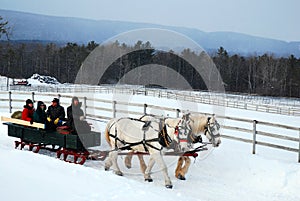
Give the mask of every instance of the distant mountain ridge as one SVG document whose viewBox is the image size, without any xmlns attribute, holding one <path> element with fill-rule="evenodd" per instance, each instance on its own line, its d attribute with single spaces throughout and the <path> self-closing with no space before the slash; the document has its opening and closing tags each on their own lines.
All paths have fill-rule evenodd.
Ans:
<svg viewBox="0 0 300 201">
<path fill-rule="evenodd" d="M 66 17 L 59 17 L 42 15 L 15 11 L 4 10 L 0 9 L 0 16 L 9 21 L 9 25 L 12 29 L 13 34 L 10 40 L 35 40 L 60 42 L 67 42 L 86 43 L 90 41 L 94 41 L 100 43 L 118 34 L 135 29 L 144 28 L 160 28 L 167 29 L 181 33 L 191 38 L 201 46 L 208 52 L 215 51 L 221 46 L 225 48 L 230 54 L 252 55 L 256 54 L 260 55 L 266 53 L 271 53 L 277 56 L 288 56 L 292 54 L 297 57 L 300 57 L 300 42 L 287 42 L 279 40 L 257 37 L 245 34 L 230 32 L 204 32 L 197 29 L 161 25 L 144 23 L 139 23 L 104 20 L 95 20 Z"/>
</svg>

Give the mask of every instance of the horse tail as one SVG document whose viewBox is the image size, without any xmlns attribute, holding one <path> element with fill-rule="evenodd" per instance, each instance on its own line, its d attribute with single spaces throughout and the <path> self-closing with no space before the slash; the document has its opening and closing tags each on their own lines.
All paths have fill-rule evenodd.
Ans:
<svg viewBox="0 0 300 201">
<path fill-rule="evenodd" d="M 114 121 L 110 120 L 107 124 L 106 126 L 105 133 L 105 138 L 108 144 L 111 146 L 110 136 L 109 135 L 111 127 L 111 123 Z"/>
</svg>

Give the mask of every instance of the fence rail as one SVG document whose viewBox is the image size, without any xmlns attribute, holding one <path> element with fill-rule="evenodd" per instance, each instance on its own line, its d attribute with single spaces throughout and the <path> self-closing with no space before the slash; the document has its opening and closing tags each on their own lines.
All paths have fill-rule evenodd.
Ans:
<svg viewBox="0 0 300 201">
<path fill-rule="evenodd" d="M 298 152 L 298 162 L 300 162 L 300 127 L 295 127 L 282 124 L 271 123 L 271 122 L 258 121 L 254 119 L 246 119 L 228 116 L 218 116 L 218 119 L 237 122 L 235 125 L 225 124 L 221 125 L 223 130 L 222 137 L 229 139 L 240 141 L 253 144 L 252 153 L 255 154 L 256 152 L 257 145 L 265 146 L 293 152 Z M 144 103 L 130 103 L 123 101 L 113 101 L 96 98 L 89 98 L 82 95 L 78 97 L 83 100 L 83 109 L 86 117 L 92 119 L 101 119 L 108 120 L 114 117 L 121 116 L 140 116 L 147 113 L 152 109 L 156 109 L 171 112 L 170 117 L 178 117 L 182 114 L 187 112 L 179 109 Z M 14 91 L 12 92 L 0 92 L 2 98 L 0 100 L 0 107 L 1 111 L 11 112 L 14 110 L 19 110 L 23 108 L 20 106 L 13 106 L 13 103 L 20 103 L 21 99 L 19 98 L 12 98 L 13 95 L 23 95 L 31 97 L 35 101 L 36 96 L 43 97 L 49 100 L 49 96 L 52 97 L 71 99 L 72 95 L 65 94 L 28 92 L 18 92 Z M 269 137 L 269 138 L 282 140 L 299 144 L 297 148 L 295 147 L 274 143 L 263 139 L 259 140 L 257 138 L 258 136 Z M 286 130 L 295 133 L 291 136 L 269 132 L 265 130 L 257 128 L 257 125 L 268 126 L 277 129 L 282 129 L 283 134 Z M 239 134 L 243 133 L 244 137 L 239 135 L 231 134 L 233 130 Z M 135 107 L 135 110 L 124 109 L 124 107 Z M 208 115 L 212 115 L 211 114 L 189 111 L 189 112 Z M 241 124 L 247 124 L 247 128 L 240 126 L 235 126 Z M 101 106 L 107 103 L 107 107 Z M 6 95 L 7 99 L 2 95 Z M 5 106 L 3 105 L 8 105 L 9 107 Z M 23 98 L 22 102 L 24 102 Z"/>
</svg>

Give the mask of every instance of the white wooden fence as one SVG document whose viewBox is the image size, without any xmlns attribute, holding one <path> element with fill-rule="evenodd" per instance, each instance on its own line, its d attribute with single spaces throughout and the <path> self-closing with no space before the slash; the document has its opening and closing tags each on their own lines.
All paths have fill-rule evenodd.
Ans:
<svg viewBox="0 0 300 201">
<path fill-rule="evenodd" d="M 58 86 L 54 85 L 53 87 L 49 86 L 37 86 L 33 87 L 19 86 L 11 86 L 9 90 L 14 91 L 32 92 L 31 91 L 39 92 L 68 93 L 107 93 L 126 94 L 130 95 L 141 94 L 148 96 L 166 98 L 184 101 L 190 101 L 195 103 L 199 103 L 212 105 L 223 106 L 233 108 L 272 113 L 295 116 L 300 116 L 300 99 L 296 98 L 285 98 L 267 97 L 243 94 L 221 93 L 198 91 L 183 91 L 175 90 L 155 89 L 147 88 L 140 86 L 113 86 L 109 85 L 97 86 L 84 86 L 80 85 L 64 86 Z M 0 90 L 7 90 L 5 86 L 0 86 Z"/>
<path fill-rule="evenodd" d="M 259 145 L 298 153 L 298 162 L 300 162 L 300 127 L 295 127 L 286 125 L 260 121 L 253 119 L 243 119 L 235 117 L 223 116 L 218 116 L 218 119 L 222 119 L 226 124 L 221 125 L 223 131 L 221 136 L 224 138 L 240 141 L 252 144 L 252 152 L 254 155 L 257 151 L 257 145 Z M 150 104 L 135 103 L 131 103 L 119 101 L 113 101 L 96 98 L 88 98 L 84 96 L 78 96 L 83 102 L 83 107 L 84 113 L 87 118 L 100 120 L 107 120 L 117 116 L 130 116 L 137 117 L 149 112 L 153 109 L 165 111 L 169 116 L 178 117 L 187 111 L 182 111 L 179 109 Z M 61 99 L 61 104 L 65 106 L 69 105 L 71 101 L 72 95 L 52 93 L 44 93 L 12 91 L 14 92 L 0 92 L 1 96 L 0 101 L 0 111 L 10 113 L 17 110 L 21 110 L 24 103 L 27 98 L 31 98 L 33 100 L 44 100 L 48 105 L 55 96 Z M 280 141 L 275 143 L 271 140 L 267 140 L 264 138 L 273 139 Z M 159 94 L 165 97 L 170 97 L 170 94 Z M 270 130 L 274 130 L 278 130 L 277 134 L 273 132 L 267 132 Z M 193 101 L 188 98 L 184 98 L 184 100 Z M 283 144 L 280 143 L 284 141 L 289 143 Z M 200 113 L 198 112 L 188 111 L 193 113 Z M 258 137 L 265 137 L 259 140 Z M 105 92 L 110 94 L 110 91 Z M 244 126 L 237 126 L 235 125 L 243 125 Z M 269 127 L 266 129 L 263 127 Z"/>
</svg>

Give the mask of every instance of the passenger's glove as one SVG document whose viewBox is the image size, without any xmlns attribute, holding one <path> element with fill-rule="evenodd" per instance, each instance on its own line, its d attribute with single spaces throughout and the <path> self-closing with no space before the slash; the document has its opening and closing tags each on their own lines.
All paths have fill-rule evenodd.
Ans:
<svg viewBox="0 0 300 201">
<path fill-rule="evenodd" d="M 80 116 L 79 118 L 81 122 L 82 121 L 85 119 L 84 116 Z"/>
<path fill-rule="evenodd" d="M 49 117 L 47 117 L 47 121 L 50 122 L 51 122 L 51 118 Z"/>
<path fill-rule="evenodd" d="M 56 118 L 54 121 L 55 126 L 57 123 L 58 125 L 59 119 L 59 118 Z"/>
</svg>

